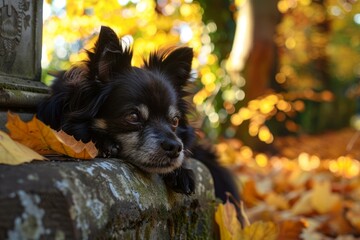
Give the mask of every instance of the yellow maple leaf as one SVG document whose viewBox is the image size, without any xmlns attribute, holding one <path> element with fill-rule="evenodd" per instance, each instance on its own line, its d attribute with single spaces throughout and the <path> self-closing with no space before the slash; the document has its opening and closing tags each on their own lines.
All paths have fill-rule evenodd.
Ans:
<svg viewBox="0 0 360 240">
<path fill-rule="evenodd" d="M 0 132 L 0 163 L 4 164 L 15 165 L 16 165 L 32 161 L 33 160 L 45 160 L 46 158 L 40 155 L 36 152 L 26 146 L 11 139 L 5 132 L 1 131 Z"/>
<path fill-rule="evenodd" d="M 322 214 L 330 212 L 334 207 L 341 200 L 339 195 L 331 192 L 331 185 L 330 181 L 316 181 L 314 185 L 311 195 L 311 204 L 314 209 L 319 213 Z"/>
<path fill-rule="evenodd" d="M 300 198 L 294 205 L 291 209 L 291 212 L 296 215 L 299 215 L 311 213 L 313 210 L 311 203 L 311 199 L 312 195 L 309 191 L 304 193 L 303 194 Z"/>
<path fill-rule="evenodd" d="M 219 204 L 217 209 L 215 213 L 215 220 L 218 225 L 219 225 L 220 233 L 220 238 L 223 240 L 232 240 L 239 239 L 239 235 L 241 231 L 241 225 L 237 218 L 236 208 L 235 207 L 231 202 L 228 201 L 224 204 Z"/>
<path fill-rule="evenodd" d="M 236 239 L 247 240 L 277 240 L 279 231 L 277 227 L 274 222 L 269 222 L 257 221 L 248 226 L 245 227 L 240 233 Z"/>
<path fill-rule="evenodd" d="M 272 222 L 265 222 L 259 221 L 252 224 L 249 223 L 242 207 L 241 211 L 242 216 L 245 217 L 245 226 L 243 230 L 237 216 L 235 205 L 228 201 L 224 204 L 219 204 L 215 214 L 215 220 L 219 227 L 220 231 L 220 240 L 236 240 L 240 239 L 249 240 L 276 240 L 279 232 L 277 226 Z"/>
<path fill-rule="evenodd" d="M 265 200 L 269 205 L 274 206 L 279 209 L 286 210 L 284 209 L 289 209 L 289 203 L 287 199 L 283 196 L 274 192 L 270 192 L 266 197 Z"/>
<path fill-rule="evenodd" d="M 73 137 L 62 131 L 56 131 L 47 126 L 35 117 L 30 122 L 23 122 L 18 115 L 8 112 L 8 121 L 6 125 L 10 133 L 11 138 L 27 146 L 39 153 L 44 155 L 49 154 L 63 154 L 71 157 L 83 159 L 91 159 L 97 156 L 98 151 L 93 143 L 91 142 L 85 144 L 81 141 L 78 141 Z"/>
</svg>

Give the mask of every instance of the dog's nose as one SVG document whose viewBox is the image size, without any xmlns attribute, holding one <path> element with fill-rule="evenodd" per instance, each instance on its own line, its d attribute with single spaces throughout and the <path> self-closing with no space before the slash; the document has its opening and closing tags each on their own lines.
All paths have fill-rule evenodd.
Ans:
<svg viewBox="0 0 360 240">
<path fill-rule="evenodd" d="M 165 150 L 167 155 L 171 158 L 175 158 L 179 156 L 179 155 L 182 150 L 182 144 L 175 140 L 167 139 L 161 142 L 161 147 Z"/>
</svg>

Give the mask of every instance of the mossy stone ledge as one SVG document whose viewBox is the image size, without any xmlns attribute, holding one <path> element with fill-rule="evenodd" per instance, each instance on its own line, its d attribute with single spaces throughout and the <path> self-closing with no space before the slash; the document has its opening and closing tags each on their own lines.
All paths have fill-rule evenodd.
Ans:
<svg viewBox="0 0 360 240">
<path fill-rule="evenodd" d="M 118 159 L 97 159 L 84 161 L 35 161 L 31 163 L 17 166 L 0 165 L 0 239 L 210 239 L 214 238 L 213 233 L 213 216 L 215 204 L 213 182 L 210 173 L 202 164 L 195 160 L 191 160 L 190 166 L 194 171 L 197 178 L 196 193 L 190 196 L 175 193 L 166 187 L 162 179 L 156 174 L 145 173 L 137 168 Z"/>
</svg>

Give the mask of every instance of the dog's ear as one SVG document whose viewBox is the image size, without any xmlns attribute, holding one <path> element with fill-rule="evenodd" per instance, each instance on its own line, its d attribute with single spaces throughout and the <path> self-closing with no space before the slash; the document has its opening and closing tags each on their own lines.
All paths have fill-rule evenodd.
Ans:
<svg viewBox="0 0 360 240">
<path fill-rule="evenodd" d="M 111 28 L 102 25 L 98 39 L 92 52 L 88 51 L 88 56 L 89 58 L 88 63 L 90 74 L 90 78 L 97 79 L 102 82 L 106 82 L 110 80 L 111 75 L 115 73 L 119 73 L 131 67 L 132 52 L 130 48 L 122 45 L 119 40 L 116 34 Z"/>
<path fill-rule="evenodd" d="M 160 52 L 157 52 L 150 54 L 149 60 L 145 62 L 145 68 L 152 70 L 157 70 L 166 74 L 176 86 L 181 87 L 185 85 L 191 76 L 190 71 L 191 73 L 191 68 L 193 56 L 193 52 L 192 48 L 186 47 L 180 47 L 182 48 L 177 48 L 173 50 L 171 49 Z"/>
</svg>

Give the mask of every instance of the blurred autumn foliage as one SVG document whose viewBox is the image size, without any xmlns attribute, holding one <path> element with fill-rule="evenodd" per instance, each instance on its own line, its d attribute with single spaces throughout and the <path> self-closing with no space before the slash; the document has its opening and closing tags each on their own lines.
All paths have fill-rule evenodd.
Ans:
<svg viewBox="0 0 360 240">
<path fill-rule="evenodd" d="M 360 4 L 356 1 L 312 1 L 304 0 L 294 1 L 280 0 L 278 4 L 278 9 L 284 15 L 278 27 L 276 41 L 279 47 L 280 61 L 279 71 L 275 77 L 276 81 L 286 92 L 291 93 L 304 101 L 306 109 L 296 119 L 296 123 L 300 125 L 302 130 L 310 133 L 319 132 L 329 129 L 337 129 L 348 125 L 350 116 L 355 113 L 355 102 L 356 92 L 359 76 L 359 50 L 360 44 L 358 34 L 353 34 L 359 31 L 359 16 Z M 317 97 L 318 93 L 324 93 Z"/>
<path fill-rule="evenodd" d="M 360 41 L 358 35 L 360 19 L 358 12 L 360 5 L 357 1 L 333 1 L 289 0 L 269 1 L 264 7 L 261 1 L 252 1 L 254 19 L 244 14 L 243 10 L 248 0 L 230 1 L 214 1 L 210 5 L 209 1 L 175 0 L 162 1 L 146 0 L 75 1 L 71 2 L 49 0 L 44 3 L 43 63 L 44 69 L 66 69 L 74 62 L 84 59 L 85 53 L 82 49 L 89 49 L 94 45 L 100 25 L 110 25 L 122 38 L 124 43 L 131 45 L 134 51 L 133 65 L 142 65 L 142 59 L 156 49 L 172 46 L 185 45 L 192 47 L 195 53 L 193 65 L 194 73 L 194 96 L 192 100 L 202 117 L 197 122 L 212 140 L 217 140 L 221 137 L 238 137 L 251 146 L 256 147 L 256 141 L 271 144 L 277 135 L 302 132 L 315 133 L 330 129 L 337 129 L 348 125 L 357 108 L 359 68 L 358 61 L 360 57 L 358 53 Z M 244 18 L 243 25 L 255 24 L 253 36 L 247 36 L 253 43 L 249 59 L 243 71 L 233 74 L 227 72 L 226 67 L 232 44 L 241 46 L 243 42 L 234 42 L 236 19 Z M 52 78 L 44 74 L 44 81 L 49 83 Z"/>
</svg>

